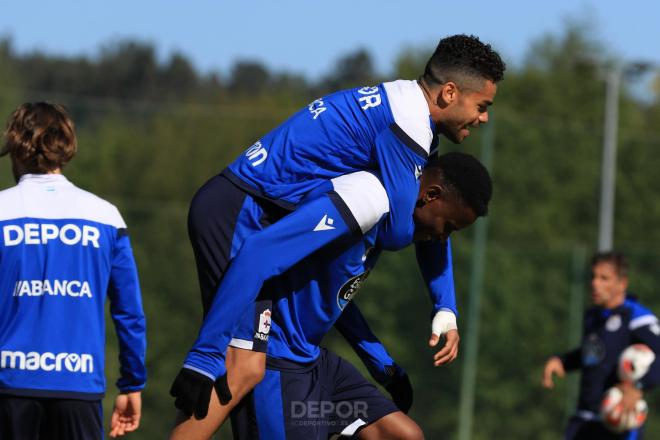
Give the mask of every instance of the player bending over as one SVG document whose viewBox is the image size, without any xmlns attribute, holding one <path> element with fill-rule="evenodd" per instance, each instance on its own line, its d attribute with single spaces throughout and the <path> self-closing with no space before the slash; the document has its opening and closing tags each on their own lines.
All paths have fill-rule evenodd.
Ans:
<svg viewBox="0 0 660 440">
<path fill-rule="evenodd" d="M 225 275 L 220 290 L 229 289 L 255 298 L 261 290 L 257 304 L 273 303 L 248 312 L 231 334 L 223 335 L 217 331 L 218 322 L 235 307 L 226 301 L 215 301 L 185 362 L 184 373 L 189 379 L 175 382 L 174 387 L 197 383 L 177 404 L 191 413 L 206 408 L 219 371 L 221 338 L 229 338 L 231 346 L 253 350 L 267 341 L 268 367 L 265 380 L 259 384 L 232 419 L 236 438 L 291 439 L 326 439 L 329 434 L 353 435 L 359 430 L 358 437 L 367 439 L 423 438 L 420 428 L 400 410 L 407 411 L 412 402 L 412 391 L 406 376 L 371 332 L 356 305 L 351 302 L 353 296 L 374 265 L 393 232 L 389 225 L 387 193 L 376 174 L 358 172 L 336 178 L 303 203 L 295 212 L 246 240 Z M 413 216 L 415 225 L 413 240 L 423 245 L 445 242 L 453 231 L 463 229 L 486 213 L 491 194 L 491 182 L 486 169 L 472 156 L 451 152 L 430 162 L 424 171 Z M 334 324 L 358 353 L 375 379 L 391 392 L 396 405 L 386 398 L 353 367 L 341 358 L 319 347 L 322 338 Z M 201 421 L 179 424 L 171 438 L 208 438 L 220 424 L 215 409 L 220 404 L 213 398 L 209 417 Z M 310 405 L 333 409 L 320 416 Z M 443 356 L 453 358 L 457 354 L 451 351 Z M 250 368 L 237 363 L 234 368 Z"/>
</svg>

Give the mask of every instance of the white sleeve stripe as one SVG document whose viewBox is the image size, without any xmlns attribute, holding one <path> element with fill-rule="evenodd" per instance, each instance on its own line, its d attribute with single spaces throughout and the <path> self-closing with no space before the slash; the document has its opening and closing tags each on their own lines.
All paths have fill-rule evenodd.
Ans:
<svg viewBox="0 0 660 440">
<path fill-rule="evenodd" d="M 362 232 L 365 233 L 369 230 L 381 219 L 383 215 L 389 212 L 389 201 L 386 191 L 378 178 L 374 174 L 364 171 L 344 175 L 332 179 L 334 190 L 341 198 L 358 224 Z"/>
<path fill-rule="evenodd" d="M 217 379 L 210 374 L 205 371 L 193 366 L 189 364 L 185 364 L 184 363 L 183 368 L 194 371 L 207 377 L 214 381 Z"/>
<path fill-rule="evenodd" d="M 364 420 L 363 420 L 359 418 L 353 422 L 341 431 L 340 436 L 353 436 L 359 428 L 367 424 Z"/>
<path fill-rule="evenodd" d="M 254 345 L 253 341 L 249 340 L 234 338 L 232 338 L 229 343 L 228 345 L 237 348 L 245 350 L 252 350 Z"/>
<path fill-rule="evenodd" d="M 632 319 L 629 324 L 629 330 L 635 330 L 641 327 L 658 323 L 657 317 L 653 315 L 645 315 L 640 317 Z"/>
</svg>

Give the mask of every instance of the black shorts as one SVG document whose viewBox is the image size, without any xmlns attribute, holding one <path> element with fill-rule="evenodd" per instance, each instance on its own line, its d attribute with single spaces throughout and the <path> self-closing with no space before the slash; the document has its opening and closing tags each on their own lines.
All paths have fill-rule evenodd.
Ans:
<svg viewBox="0 0 660 440">
<path fill-rule="evenodd" d="M 199 189 L 192 200 L 188 216 L 188 231 L 195 258 L 200 286 L 204 316 L 208 313 L 218 288 L 230 262 L 239 250 L 246 238 L 280 219 L 292 211 L 279 206 L 273 201 L 251 194 L 231 181 L 224 173 L 212 178 Z M 229 345 L 237 348 L 266 353 L 271 314 L 271 301 L 264 294 L 260 294 L 250 311 L 241 319 Z"/>
<path fill-rule="evenodd" d="M 323 349 L 315 362 L 306 365 L 269 358 L 265 377 L 232 414 L 232 426 L 235 439 L 290 440 L 327 440 L 329 435 L 338 434 L 349 437 L 353 436 L 363 427 L 399 410 L 391 400 L 386 397 L 351 364 L 333 353 Z"/>
<path fill-rule="evenodd" d="M 249 193 L 232 182 L 223 174 L 219 174 L 208 181 L 199 189 L 192 199 L 188 215 L 188 232 L 195 259 L 199 281 L 204 315 L 209 311 L 221 280 L 229 264 L 247 236 L 269 226 L 292 211 L 278 206 L 275 202 Z"/>
<path fill-rule="evenodd" d="M 36 398 L 0 395 L 0 440 L 94 440 L 103 438 L 102 407 L 100 400 L 93 401 L 49 398 Z"/>
</svg>

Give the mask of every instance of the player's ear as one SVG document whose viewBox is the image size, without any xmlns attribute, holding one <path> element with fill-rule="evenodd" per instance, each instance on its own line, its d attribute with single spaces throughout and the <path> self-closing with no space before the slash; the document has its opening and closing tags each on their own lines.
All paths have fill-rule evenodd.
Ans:
<svg viewBox="0 0 660 440">
<path fill-rule="evenodd" d="M 458 99 L 458 95 L 459 91 L 457 85 L 453 81 L 449 81 L 441 85 L 437 101 L 438 106 L 448 105 L 454 102 Z"/>
<path fill-rule="evenodd" d="M 441 184 L 431 184 L 425 187 L 423 192 L 422 201 L 426 204 L 432 201 L 442 198 L 446 190 Z"/>
</svg>

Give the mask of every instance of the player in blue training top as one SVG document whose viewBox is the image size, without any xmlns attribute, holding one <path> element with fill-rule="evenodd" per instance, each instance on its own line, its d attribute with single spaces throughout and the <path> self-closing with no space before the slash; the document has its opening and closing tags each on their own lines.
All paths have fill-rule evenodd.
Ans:
<svg viewBox="0 0 660 440">
<path fill-rule="evenodd" d="M 583 341 L 580 347 L 563 355 L 552 357 L 545 363 L 543 385 L 547 388 L 553 388 L 553 374 L 563 378 L 566 371 L 581 370 L 580 394 L 576 413 L 570 420 L 565 432 L 565 440 L 642 439 L 642 429 L 620 433 L 610 432 L 599 420 L 599 408 L 606 390 L 614 386 L 619 387 L 623 393 L 624 411 L 632 407 L 643 395 L 643 391 L 654 387 L 660 380 L 660 326 L 655 315 L 636 300 L 626 295 L 628 263 L 621 252 L 604 252 L 595 254 L 592 260 L 591 298 L 594 306 L 585 312 Z M 656 359 L 645 376 L 636 384 L 621 382 L 617 373 L 618 359 L 623 350 L 634 343 L 643 343 L 650 347 L 656 355 Z"/>
<path fill-rule="evenodd" d="M 1 155 L 10 155 L 17 186 L 0 192 L 0 391 L 0 438 L 22 440 L 40 439 L 83 440 L 103 438 L 101 401 L 106 389 L 104 370 L 105 334 L 104 306 L 107 295 L 119 342 L 121 376 L 117 383 L 119 390 L 111 420 L 110 437 L 117 437 L 138 428 L 141 414 L 141 392 L 146 380 L 145 359 L 146 337 L 138 275 L 124 221 L 114 206 L 92 194 L 75 187 L 60 172 L 76 153 L 77 146 L 73 123 L 62 106 L 41 102 L 24 104 L 10 116 Z"/>
<path fill-rule="evenodd" d="M 271 381 L 255 391 L 255 402 L 264 386 L 274 395 L 289 396 L 291 401 L 339 399 L 348 402 L 370 402 L 359 420 L 335 420 L 336 432 L 348 433 L 375 421 L 373 428 L 365 430 L 364 438 L 390 438 L 418 438 L 419 428 L 344 361 L 319 349 L 318 343 L 334 324 L 356 350 L 378 382 L 387 386 L 400 408 L 407 411 L 411 403 L 410 386 L 405 375 L 370 331 L 355 305 L 349 303 L 352 296 L 371 269 L 392 232 L 388 225 L 389 204 L 387 194 L 378 178 L 369 172 L 359 172 L 332 179 L 327 187 L 312 195 L 295 212 L 246 240 L 225 275 L 218 294 L 184 366 L 185 374 L 204 384 L 191 399 L 179 402 L 179 406 L 195 411 L 207 405 L 219 366 L 218 339 L 229 338 L 234 347 L 250 348 L 262 339 L 254 334 L 253 313 L 248 313 L 237 328 L 225 335 L 217 331 L 222 317 L 231 310 L 239 310 L 235 302 L 220 301 L 224 288 L 255 297 L 261 289 L 260 298 L 274 301 L 273 311 L 264 311 L 257 318 L 257 335 L 268 337 L 268 326 L 273 325 L 267 349 L 270 357 L 285 361 L 284 371 L 275 375 L 284 377 L 286 371 L 294 371 L 295 382 L 312 381 L 300 390 L 282 383 L 273 391 Z M 414 214 L 416 240 L 430 244 L 436 240 L 445 242 L 451 232 L 472 224 L 479 215 L 485 215 L 491 192 L 491 183 L 487 172 L 476 159 L 462 153 L 450 153 L 432 161 L 424 171 Z M 281 408 L 269 417 L 259 417 L 259 438 L 285 438 L 278 435 L 286 429 L 286 438 L 320 438 L 334 432 L 327 423 L 291 423 L 286 413 L 289 403 L 283 403 L 284 413 Z M 173 438 L 208 438 L 218 425 L 217 403 L 214 399 L 209 417 L 195 429 L 182 423 L 174 432 Z M 252 438 L 255 434 L 245 434 L 243 423 L 234 429 L 242 432 L 241 438 Z M 332 392 L 343 382 L 341 396 Z M 450 358 L 456 357 L 454 352 L 446 354 Z M 443 310 L 441 314 L 454 314 Z"/>
<path fill-rule="evenodd" d="M 315 101 L 258 141 L 224 171 L 205 184 L 193 198 L 189 215 L 189 233 L 195 256 L 205 314 L 208 310 L 229 263 L 237 253 L 249 230 L 241 226 L 248 210 L 258 206 L 264 212 L 256 227 L 272 225 L 294 209 L 303 199 L 335 177 L 361 170 L 373 170 L 379 173 L 388 196 L 390 233 L 384 246 L 390 249 L 400 248 L 411 241 L 413 231 L 412 214 L 419 189 L 418 177 L 441 133 L 455 143 L 463 141 L 471 128 L 488 121 L 488 108 L 493 102 L 498 82 L 502 79 L 505 66 L 497 53 L 473 36 L 457 35 L 441 40 L 426 66 L 424 74 L 416 81 L 396 81 L 338 92 Z M 446 245 L 437 244 L 419 251 L 419 259 L 436 311 L 456 311 L 452 281 L 452 269 Z M 256 370 L 244 368 L 232 374 L 244 384 L 249 375 L 256 384 L 264 372 L 264 354 L 229 347 L 227 358 L 251 358 L 240 364 L 254 363 Z M 441 315 L 445 321 L 442 326 L 448 330 L 444 353 L 455 351 L 458 343 L 455 316 Z M 222 374 L 220 388 L 225 390 L 223 411 L 225 416 L 236 402 L 230 402 L 232 393 L 238 400 L 244 390 L 227 388 L 227 377 Z M 220 331 L 231 329 L 240 317 L 234 311 L 222 321 Z M 192 384 L 174 391 L 178 397 L 191 391 Z M 431 344 L 436 346 L 440 335 L 432 333 Z"/>
</svg>

